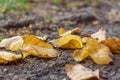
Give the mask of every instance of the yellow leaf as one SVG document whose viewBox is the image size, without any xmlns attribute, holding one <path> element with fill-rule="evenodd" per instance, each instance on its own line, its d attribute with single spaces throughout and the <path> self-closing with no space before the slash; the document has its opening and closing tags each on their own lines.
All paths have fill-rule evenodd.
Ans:
<svg viewBox="0 0 120 80">
<path fill-rule="evenodd" d="M 110 48 L 112 52 L 117 53 L 119 53 L 120 55 L 120 39 L 116 37 L 113 37 L 109 38 L 103 41 L 102 43 L 106 45 Z"/>
<path fill-rule="evenodd" d="M 109 48 L 105 45 L 98 42 L 96 41 L 98 40 L 90 39 L 89 40 L 86 45 L 88 46 L 89 50 L 88 50 L 90 54 L 90 56 L 93 60 L 95 63 L 103 65 L 101 64 L 109 64 L 112 60 L 112 56 L 111 58 L 112 54 L 113 53 L 111 53 Z"/>
<path fill-rule="evenodd" d="M 58 47 L 66 49 L 73 49 L 82 48 L 82 41 L 80 37 L 76 35 L 66 35 L 68 36 L 64 36 L 62 37 L 51 41 L 55 47 Z"/>
<path fill-rule="evenodd" d="M 81 61 L 88 57 L 91 53 L 95 53 L 95 50 L 98 49 L 98 44 L 97 40 L 93 40 L 88 37 L 87 37 L 81 40 L 85 43 L 85 44 L 82 49 L 78 49 L 74 51 L 73 56 L 73 57 L 75 60 L 80 62 Z M 94 47 L 95 47 L 95 48 L 94 49 Z"/>
<path fill-rule="evenodd" d="M 112 60 L 112 53 L 111 53 L 109 48 L 105 45 L 98 42 L 97 40 L 88 38 L 87 42 L 86 43 L 86 44 L 83 49 L 79 50 L 76 50 L 73 54 L 74 59 L 77 61 L 81 61 L 87 57 L 90 56 L 93 60 L 95 63 L 100 64 L 109 64 Z"/>
<path fill-rule="evenodd" d="M 99 31 L 91 35 L 91 37 L 98 40 L 98 42 L 100 42 L 106 39 L 105 31 L 101 28 Z"/>
<path fill-rule="evenodd" d="M 94 53 L 90 54 L 90 56 L 93 60 L 95 63 L 103 65 L 101 64 L 109 64 L 112 60 L 113 62 L 112 57 L 112 52 L 111 54 L 110 49 L 105 45 L 101 44 L 98 46 L 101 48 Z"/>
<path fill-rule="evenodd" d="M 59 30 L 59 35 L 61 35 L 65 33 L 66 32 L 64 28 L 62 27 L 60 27 Z"/>
<path fill-rule="evenodd" d="M 6 49 L 12 50 L 13 51 L 18 50 L 22 47 L 23 43 L 23 41 L 22 37 L 18 36 L 13 37 L 4 39 L 0 42 L 0 47 L 4 47 Z"/>
<path fill-rule="evenodd" d="M 34 56 L 45 58 L 51 58 L 59 56 L 58 52 L 54 49 L 52 45 L 37 37 L 33 35 L 25 35 L 27 36 L 23 36 L 24 43 L 23 44 L 22 51 L 25 53 L 27 53 Z"/>
<path fill-rule="evenodd" d="M 12 62 L 10 61 L 15 61 L 21 59 L 22 59 L 22 54 L 15 54 L 17 53 L 10 51 L 12 52 L 8 51 L 0 51 L 0 64 L 5 63 Z"/>
<path fill-rule="evenodd" d="M 89 52 L 87 50 L 86 51 L 84 47 L 83 49 L 79 49 L 74 51 L 73 56 L 73 58 L 77 61 L 81 61 L 88 57 L 89 56 Z"/>
<path fill-rule="evenodd" d="M 60 36 L 64 36 L 77 33 L 80 32 L 80 27 L 78 27 L 74 29 L 67 31 L 65 31 L 65 29 L 61 27 L 59 30 L 59 34 Z"/>
<path fill-rule="evenodd" d="M 90 39 L 90 37 L 87 41 L 86 46 L 90 54 L 91 53 L 96 53 L 96 50 L 97 52 L 100 48 L 99 46 L 100 44 L 97 40 L 93 39 Z"/>
<path fill-rule="evenodd" d="M 72 80 L 99 80 L 99 78 L 97 78 L 96 74 L 91 70 L 79 64 L 74 65 L 68 64 L 65 66 L 66 73 L 67 71 L 67 77 L 68 75 L 71 79 Z"/>
</svg>

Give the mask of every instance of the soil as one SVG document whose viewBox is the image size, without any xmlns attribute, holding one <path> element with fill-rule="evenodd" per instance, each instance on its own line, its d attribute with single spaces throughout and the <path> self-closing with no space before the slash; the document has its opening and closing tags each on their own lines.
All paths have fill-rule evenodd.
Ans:
<svg viewBox="0 0 120 80">
<path fill-rule="evenodd" d="M 99 29 L 98 25 L 102 25 L 106 32 L 107 36 L 107 37 L 116 36 L 120 38 L 120 18 L 119 20 L 118 18 L 116 22 L 117 14 L 116 17 L 110 18 L 109 13 L 114 9 L 120 14 L 119 12 L 120 8 L 118 3 L 114 1 L 110 0 L 74 0 L 62 0 L 58 3 L 54 3 L 46 0 L 30 0 L 29 7 L 30 5 L 29 9 L 25 10 L 20 9 L 16 9 L 8 11 L 4 14 L 0 14 L 0 34 L 4 36 L 4 38 L 10 37 L 18 35 L 35 34 L 33 35 L 42 36 L 47 35 L 48 37 L 47 41 L 54 39 L 58 37 L 58 31 L 57 31 L 59 27 L 63 27 L 68 30 L 72 29 L 76 27 L 80 26 L 82 30 L 76 35 L 81 35 L 85 33 L 89 33 L 90 34 L 95 32 Z M 114 53 L 114 58 L 113 62 L 108 65 L 98 65 L 93 62 L 90 58 L 88 58 L 83 61 L 79 63 L 74 60 L 72 56 L 72 54 L 74 50 L 66 50 L 60 49 L 56 48 L 60 54 L 60 56 L 56 58 L 50 59 L 45 59 L 37 58 L 32 56 L 28 56 L 27 58 L 20 62 L 7 64 L 5 65 L 0 65 L 0 80 L 70 80 L 68 76 L 66 74 L 65 69 L 64 71 L 65 64 L 81 64 L 93 70 L 99 69 L 100 71 L 100 77 L 104 80 L 120 80 L 120 64 L 119 66 L 120 60 L 120 55 Z M 48 16 L 52 16 L 52 20 L 49 19 Z M 97 23 L 94 22 L 97 21 Z"/>
</svg>

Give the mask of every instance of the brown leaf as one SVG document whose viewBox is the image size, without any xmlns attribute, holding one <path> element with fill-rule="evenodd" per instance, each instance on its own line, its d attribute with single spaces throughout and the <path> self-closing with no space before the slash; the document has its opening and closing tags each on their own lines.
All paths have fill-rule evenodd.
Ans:
<svg viewBox="0 0 120 80">
<path fill-rule="evenodd" d="M 101 42 L 108 46 L 111 50 L 111 51 L 115 53 L 119 53 L 120 55 L 120 39 L 116 37 L 110 37 L 112 38 L 108 38 L 105 40 Z"/>
</svg>

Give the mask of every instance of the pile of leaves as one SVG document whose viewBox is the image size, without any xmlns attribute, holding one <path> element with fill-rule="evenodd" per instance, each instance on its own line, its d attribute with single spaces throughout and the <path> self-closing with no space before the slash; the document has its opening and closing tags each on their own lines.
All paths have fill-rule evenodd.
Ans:
<svg viewBox="0 0 120 80">
<path fill-rule="evenodd" d="M 47 36 L 43 37 L 41 37 L 33 35 L 29 35 L 17 36 L 9 38 L 3 39 L 0 43 L 0 64 L 4 64 L 15 61 L 23 59 L 30 55 L 42 58 L 51 58 L 58 57 L 59 55 L 58 51 L 55 48 L 55 47 L 63 49 L 74 49 L 73 57 L 75 61 L 81 62 L 82 61 L 88 57 L 92 57 L 91 58 L 95 63 L 100 65 L 104 65 L 108 64 L 113 61 L 113 53 L 120 53 L 120 39 L 116 37 L 106 37 L 105 32 L 101 27 L 98 32 L 91 34 L 86 34 L 88 35 L 81 38 L 80 35 L 74 35 L 79 32 L 80 32 L 81 28 L 80 27 L 67 31 L 63 28 L 61 27 L 58 32 L 59 32 L 59 38 L 51 40 L 52 41 L 47 41 Z M 90 80 L 91 78 L 95 78 L 95 80 L 99 80 L 98 76 L 96 76 L 96 74 L 90 70 L 88 69 L 83 69 L 85 68 L 81 65 L 75 65 L 75 66 L 68 64 L 67 67 L 68 69 L 66 70 L 68 74 L 69 77 L 73 80 Z M 89 76 L 83 76 L 83 74 L 87 74 Z M 72 76 L 76 74 L 78 74 L 79 75 L 74 76 Z M 80 72 L 82 74 L 79 74 Z"/>
</svg>

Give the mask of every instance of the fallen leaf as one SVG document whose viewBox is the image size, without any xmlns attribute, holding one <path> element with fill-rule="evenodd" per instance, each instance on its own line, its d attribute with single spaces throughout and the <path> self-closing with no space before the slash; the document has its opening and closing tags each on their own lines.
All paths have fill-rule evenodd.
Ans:
<svg viewBox="0 0 120 80">
<path fill-rule="evenodd" d="M 16 54 L 15 52 L 9 51 L 5 51 L 1 50 L 0 53 L 0 64 L 4 63 L 5 64 L 9 62 L 15 61 L 21 59 L 22 59 L 23 55 L 22 57 L 22 54 Z"/>
<path fill-rule="evenodd" d="M 75 50 L 73 54 L 73 58 L 77 61 L 81 61 L 89 56 L 92 58 L 95 63 L 103 65 L 101 64 L 109 64 L 112 60 L 112 54 L 109 48 L 105 45 L 98 42 L 97 40 L 88 38 L 87 42 L 86 43 L 86 44 L 83 49 Z"/>
<path fill-rule="evenodd" d="M 106 39 L 105 31 L 101 28 L 99 31 L 91 35 L 91 37 L 98 40 L 98 42 L 100 42 Z"/>
<path fill-rule="evenodd" d="M 61 27 L 59 30 L 59 34 L 60 36 L 64 36 L 77 33 L 80 32 L 80 27 L 78 27 L 74 29 L 67 31 L 65 31 L 65 29 Z"/>
<path fill-rule="evenodd" d="M 96 42 L 92 43 L 94 42 L 91 43 L 90 41 L 92 39 L 89 37 L 84 37 L 86 38 L 82 38 L 82 43 L 83 41 L 84 45 L 82 49 L 78 49 L 74 51 L 73 56 L 74 59 L 79 62 L 83 60 L 88 57 L 91 53 L 94 53 L 94 50 L 93 46 L 96 46 L 97 49 Z M 97 40 L 96 39 L 96 41 L 97 41 Z"/>
<path fill-rule="evenodd" d="M 119 53 L 120 55 L 120 39 L 116 37 L 110 37 L 112 38 L 108 38 L 101 43 L 103 43 L 108 46 L 111 50 L 111 51 L 115 53 Z"/>
<path fill-rule="evenodd" d="M 112 60 L 113 62 L 112 56 L 113 58 L 112 52 L 111 54 L 110 50 L 106 45 L 100 44 L 99 47 L 100 45 L 100 49 L 94 53 L 90 54 L 90 56 L 93 60 L 94 62 L 101 65 L 104 64 L 109 64 Z"/>
<path fill-rule="evenodd" d="M 94 53 L 98 51 L 100 48 L 101 43 L 100 43 L 95 39 L 88 38 L 87 42 L 86 43 L 86 48 L 90 53 Z"/>
<path fill-rule="evenodd" d="M 90 56 L 93 60 L 95 63 L 103 65 L 101 64 L 109 64 L 112 60 L 113 62 L 112 57 L 113 56 L 109 48 L 105 45 L 100 43 L 96 40 L 92 39 L 89 39 L 89 40 L 86 45 L 88 46 L 89 50 L 88 51 L 90 52 Z"/>
<path fill-rule="evenodd" d="M 22 47 L 24 41 L 23 40 L 21 36 L 17 36 L 13 37 L 4 39 L 0 42 L 0 46 L 1 48 L 4 47 L 5 48 L 13 51 L 18 50 Z"/>
<path fill-rule="evenodd" d="M 31 55 L 43 58 L 51 58 L 59 56 L 58 52 L 56 51 L 50 43 L 48 43 L 41 39 L 33 35 L 25 35 L 27 36 L 23 36 L 24 43 L 23 44 L 22 49 L 23 53 L 27 53 Z"/>
<path fill-rule="evenodd" d="M 60 38 L 52 40 L 53 41 L 49 41 L 56 47 L 59 47 L 65 49 L 73 49 L 82 48 L 82 40 L 79 36 L 75 35 L 66 35 L 68 36 L 64 36 Z"/>
<path fill-rule="evenodd" d="M 86 51 L 84 47 L 83 49 L 79 49 L 75 50 L 73 54 L 73 58 L 77 61 L 81 61 L 88 57 L 89 56 L 89 52 L 87 50 Z"/>
<path fill-rule="evenodd" d="M 67 77 L 68 75 L 71 79 L 72 80 L 99 80 L 94 72 L 94 71 L 91 70 L 79 64 L 74 65 L 68 64 L 65 66 L 66 73 L 67 71 Z"/>
<path fill-rule="evenodd" d="M 66 32 L 64 28 L 62 27 L 60 27 L 59 30 L 59 34 L 60 36 Z"/>
</svg>

